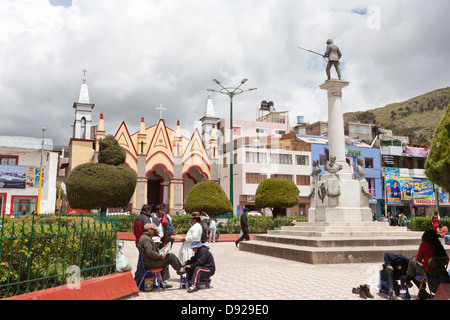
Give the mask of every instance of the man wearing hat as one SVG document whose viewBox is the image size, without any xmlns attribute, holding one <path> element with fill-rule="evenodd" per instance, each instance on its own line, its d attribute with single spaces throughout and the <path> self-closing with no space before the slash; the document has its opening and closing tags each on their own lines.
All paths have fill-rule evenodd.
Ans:
<svg viewBox="0 0 450 320">
<path fill-rule="evenodd" d="M 162 254 L 158 251 L 157 242 L 161 242 L 158 237 L 154 237 L 159 231 L 157 227 L 150 223 L 144 224 L 144 232 L 140 238 L 138 244 L 138 249 L 142 252 L 143 256 L 144 265 L 146 269 L 150 268 L 163 267 L 162 276 L 163 283 L 161 288 L 168 288 L 173 287 L 166 282 L 170 277 L 168 268 L 166 268 L 169 264 L 178 272 L 176 273 L 180 275 L 184 273 L 181 263 L 176 256 L 172 253 Z"/>
<path fill-rule="evenodd" d="M 191 286 L 188 291 L 188 294 L 199 290 L 201 278 L 208 278 L 215 274 L 215 264 L 214 259 L 208 247 L 204 246 L 200 241 L 196 240 L 191 243 L 190 248 L 194 250 L 195 254 L 192 258 L 187 261 L 182 265 L 185 269 L 188 275 L 188 278 L 191 279 Z"/>
<path fill-rule="evenodd" d="M 202 235 L 202 227 L 200 224 L 200 216 L 199 212 L 193 212 L 190 219 L 191 228 L 187 232 L 185 237 L 180 240 L 183 242 L 178 257 L 180 261 L 186 261 L 190 259 L 194 254 L 193 250 L 189 248 L 193 240 L 197 240 L 201 241 Z"/>
</svg>

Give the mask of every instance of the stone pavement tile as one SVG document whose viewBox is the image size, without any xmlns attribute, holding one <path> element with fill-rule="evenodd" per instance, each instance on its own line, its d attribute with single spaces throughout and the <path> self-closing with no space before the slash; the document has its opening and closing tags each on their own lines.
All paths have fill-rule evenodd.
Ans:
<svg viewBox="0 0 450 320">
<path fill-rule="evenodd" d="M 387 297 L 378 295 L 378 278 L 381 264 L 365 263 L 318 265 L 314 265 L 247 252 L 241 251 L 235 247 L 234 242 L 207 243 L 215 259 L 216 267 L 216 273 L 212 278 L 211 289 L 202 288 L 199 292 L 189 293 L 184 289 L 179 289 L 179 277 L 170 266 L 170 271 L 172 288 L 160 291 L 142 292 L 123 299 L 130 300 L 270 300 L 363 300 L 357 295 L 352 293 L 352 288 L 368 283 L 374 299 L 366 300 L 383 300 Z M 125 241 L 125 247 L 122 251 L 132 264 L 134 273 L 137 263 L 138 253 L 133 241 Z M 175 243 L 171 252 L 178 255 L 181 244 Z M 414 300 L 417 290 L 412 289 L 410 292 Z"/>
</svg>

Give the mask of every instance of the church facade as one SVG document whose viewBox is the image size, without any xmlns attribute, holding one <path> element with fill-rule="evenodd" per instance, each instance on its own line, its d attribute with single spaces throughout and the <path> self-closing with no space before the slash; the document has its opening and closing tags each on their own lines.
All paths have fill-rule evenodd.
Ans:
<svg viewBox="0 0 450 320">
<path fill-rule="evenodd" d="M 210 154 L 204 145 L 199 132 L 196 128 L 190 138 L 184 137 L 181 133 L 180 121 L 177 122 L 176 131 L 166 126 L 164 119 L 159 119 L 155 125 L 146 128 L 144 117 L 142 117 L 139 131 L 131 135 L 124 121 L 120 126 L 114 136 L 127 153 L 126 164 L 137 172 L 137 184 L 136 191 L 133 197 L 133 208 L 139 209 L 144 204 L 163 204 L 171 213 L 183 210 L 185 200 L 189 192 L 196 183 L 208 180 L 217 180 L 217 170 L 213 167 L 218 166 L 214 154 Z M 214 129 L 209 143 L 217 146 Z"/>
<path fill-rule="evenodd" d="M 175 130 L 168 127 L 163 118 L 158 119 L 156 123 L 147 126 L 143 116 L 140 122 L 140 130 L 131 134 L 124 120 L 117 129 L 114 135 L 119 144 L 126 150 L 126 165 L 133 169 L 137 175 L 137 186 L 130 203 L 133 211 L 139 211 L 144 204 L 163 204 L 170 213 L 182 212 L 184 203 L 189 192 L 196 183 L 207 180 L 213 180 L 218 181 L 218 151 L 217 132 L 213 121 L 209 126 L 202 125 L 202 131 L 208 130 L 208 149 L 201 137 L 206 135 L 196 128 L 190 137 L 186 137 L 181 134 L 181 125 L 178 119 Z M 70 141 L 70 170 L 79 164 L 97 161 L 99 141 L 105 137 L 105 118 L 102 112 L 97 126 L 91 126 L 92 111 L 95 105 L 90 103 L 85 78 L 81 89 L 79 102 L 74 103 L 75 113 L 75 119 L 72 139 Z M 211 108 L 208 96 L 207 107 Z"/>
</svg>

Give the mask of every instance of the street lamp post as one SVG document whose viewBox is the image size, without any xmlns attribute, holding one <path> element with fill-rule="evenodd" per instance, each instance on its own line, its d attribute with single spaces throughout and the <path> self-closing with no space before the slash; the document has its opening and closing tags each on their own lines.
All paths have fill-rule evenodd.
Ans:
<svg viewBox="0 0 450 320">
<path fill-rule="evenodd" d="M 233 154 L 233 97 L 237 95 L 241 94 L 245 92 L 256 90 L 258 88 L 252 88 L 245 90 L 240 88 L 243 84 L 247 82 L 248 79 L 243 79 L 238 87 L 224 87 L 216 78 L 212 80 L 222 88 L 220 90 L 210 89 L 208 90 L 214 92 L 218 92 L 228 96 L 230 99 L 230 148 L 229 146 L 230 154 L 230 180 L 229 178 L 230 184 L 230 201 L 232 205 L 233 209 L 233 215 L 234 213 L 233 190 L 233 161 L 234 163 Z"/>
<path fill-rule="evenodd" d="M 38 197 L 37 204 L 36 213 L 40 213 L 41 194 L 42 175 L 43 167 L 43 155 L 44 143 L 44 139 L 45 127 L 42 127 L 42 137 L 41 154 L 40 165 L 39 180 L 38 193 Z"/>
</svg>

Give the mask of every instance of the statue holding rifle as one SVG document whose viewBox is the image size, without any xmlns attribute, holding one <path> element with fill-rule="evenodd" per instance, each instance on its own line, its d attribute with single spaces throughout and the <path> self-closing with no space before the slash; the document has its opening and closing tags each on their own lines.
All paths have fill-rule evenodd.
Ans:
<svg viewBox="0 0 450 320">
<path fill-rule="evenodd" d="M 331 79 L 330 74 L 330 70 L 333 65 L 334 65 L 336 71 L 338 76 L 338 79 L 342 81 L 341 76 L 340 64 L 339 59 L 341 58 L 342 54 L 339 48 L 334 44 L 332 39 L 328 39 L 326 43 L 327 45 L 326 51 L 323 55 L 314 51 L 306 49 L 299 47 L 298 48 L 303 50 L 308 51 L 321 56 L 325 59 L 326 58 L 328 58 L 327 68 L 326 66 L 327 81 Z"/>
</svg>

